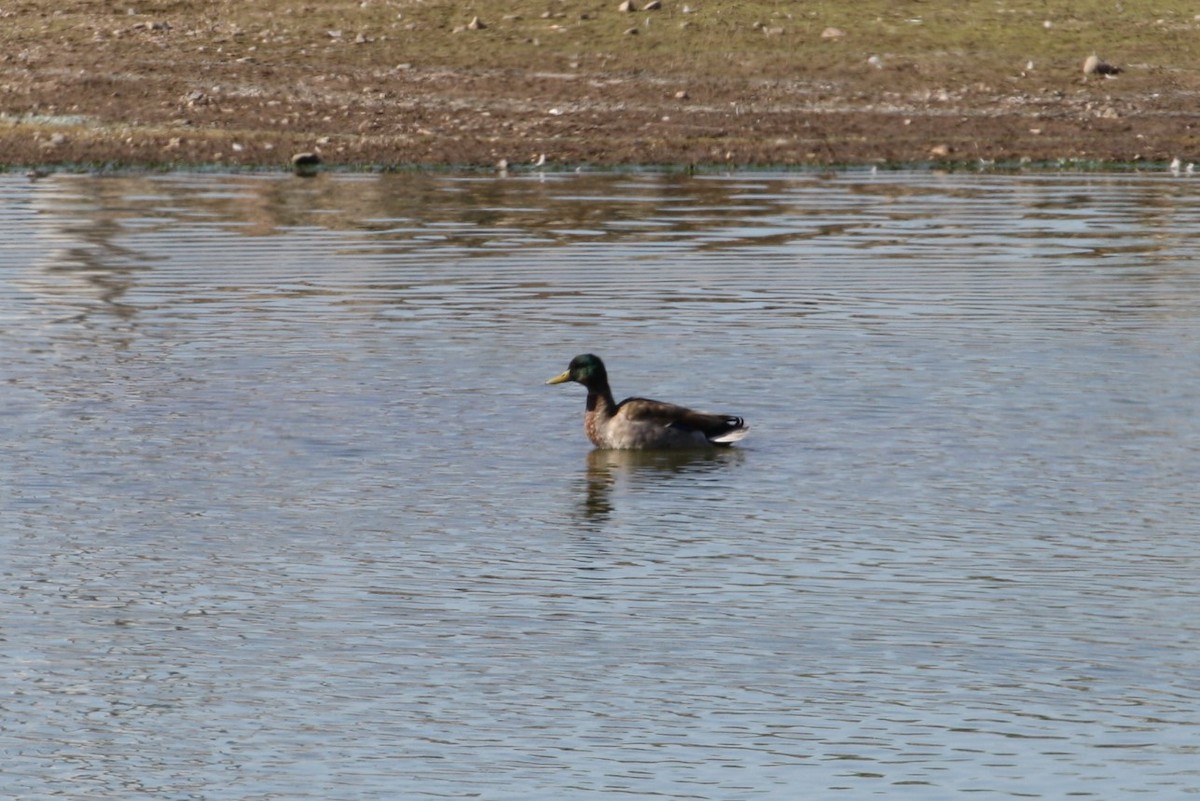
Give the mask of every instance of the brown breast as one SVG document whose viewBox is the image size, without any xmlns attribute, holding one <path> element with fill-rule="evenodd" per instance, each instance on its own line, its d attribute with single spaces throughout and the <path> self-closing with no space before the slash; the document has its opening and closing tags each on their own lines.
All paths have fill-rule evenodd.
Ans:
<svg viewBox="0 0 1200 801">
<path fill-rule="evenodd" d="M 599 446 L 604 445 L 599 436 L 600 416 L 595 410 L 590 410 L 585 413 L 585 432 L 589 439 L 594 445 Z"/>
</svg>

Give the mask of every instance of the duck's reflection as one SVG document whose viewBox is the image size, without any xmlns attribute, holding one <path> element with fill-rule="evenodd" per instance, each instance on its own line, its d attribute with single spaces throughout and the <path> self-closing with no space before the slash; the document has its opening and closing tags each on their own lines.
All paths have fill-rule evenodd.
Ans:
<svg viewBox="0 0 1200 801">
<path fill-rule="evenodd" d="M 582 517 L 591 522 L 603 522 L 611 515 L 614 505 L 614 493 L 618 485 L 634 490 L 660 486 L 686 475 L 700 475 L 721 470 L 743 461 L 744 452 L 737 448 L 643 451 L 594 449 L 586 457 L 585 490 L 581 509 Z"/>
</svg>

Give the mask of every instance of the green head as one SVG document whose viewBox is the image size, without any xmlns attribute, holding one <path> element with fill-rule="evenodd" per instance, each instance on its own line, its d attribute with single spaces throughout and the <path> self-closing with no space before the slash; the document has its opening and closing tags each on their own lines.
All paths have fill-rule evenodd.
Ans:
<svg viewBox="0 0 1200 801">
<path fill-rule="evenodd" d="M 605 367 L 600 358 L 592 354 L 583 354 L 572 359 L 566 371 L 545 382 L 549 384 L 557 384 L 572 381 L 591 387 L 601 387 L 607 385 L 607 376 Z"/>
</svg>

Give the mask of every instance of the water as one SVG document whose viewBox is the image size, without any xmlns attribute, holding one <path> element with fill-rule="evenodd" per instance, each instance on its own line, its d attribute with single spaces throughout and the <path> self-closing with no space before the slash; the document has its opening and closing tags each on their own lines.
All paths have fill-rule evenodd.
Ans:
<svg viewBox="0 0 1200 801">
<path fill-rule="evenodd" d="M 1028 797 L 1179 798 L 1200 795 L 1200 523 L 1200 421 L 1200 182 L 1163 175 L 1004 176 L 852 173 L 840 176 L 318 176 L 0 177 L 0 490 L 3 620 L 0 631 L 0 796 L 24 799 L 715 799 Z M 592 452 L 582 432 L 583 389 L 542 384 L 588 350 L 606 358 L 617 395 L 640 394 L 744 416 L 753 428 L 742 448 L 682 456 Z"/>
</svg>

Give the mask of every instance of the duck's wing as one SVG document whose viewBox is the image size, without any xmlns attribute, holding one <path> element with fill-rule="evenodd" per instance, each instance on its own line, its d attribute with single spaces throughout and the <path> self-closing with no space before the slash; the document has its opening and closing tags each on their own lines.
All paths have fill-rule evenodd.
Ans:
<svg viewBox="0 0 1200 801">
<path fill-rule="evenodd" d="M 677 405 L 649 399 L 633 397 L 619 403 L 615 414 L 630 422 L 655 425 L 679 430 L 699 432 L 712 443 L 727 444 L 743 439 L 748 429 L 743 419 L 736 416 L 701 412 Z"/>
</svg>

